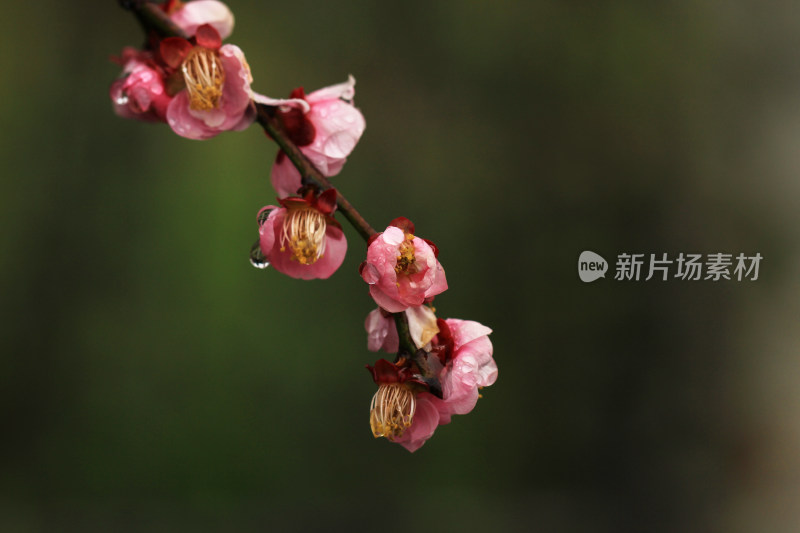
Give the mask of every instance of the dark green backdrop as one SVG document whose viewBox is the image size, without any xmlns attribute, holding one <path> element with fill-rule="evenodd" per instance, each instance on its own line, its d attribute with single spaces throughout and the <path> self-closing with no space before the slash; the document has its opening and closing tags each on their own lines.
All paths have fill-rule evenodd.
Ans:
<svg viewBox="0 0 800 533">
<path fill-rule="evenodd" d="M 357 271 L 366 247 L 348 226 L 349 255 L 331 280 L 304 282 L 250 267 L 246 254 L 257 236 L 255 212 L 275 199 L 267 177 L 275 149 L 258 127 L 200 142 L 178 138 L 166 127 L 121 120 L 112 113 L 106 89 L 120 70 L 107 57 L 142 41 L 138 26 L 116 3 L 45 0 L 6 5 L 2 25 L 0 247 L 0 422 L 0 528 L 4 531 L 359 531 L 792 532 L 800 521 L 800 361 L 798 357 L 798 203 L 800 199 L 800 24 L 794 2 L 717 1 L 621 2 L 522 1 L 292 2 L 229 2 L 238 20 L 232 41 L 243 48 L 254 73 L 254 90 L 280 98 L 300 84 L 310 91 L 354 76 L 367 130 L 336 183 L 377 229 L 403 214 L 439 246 L 451 289 L 436 299 L 439 315 L 480 321 L 492 327 L 499 379 L 469 416 L 457 417 L 415 454 L 370 435 L 367 409 L 375 387 L 363 367 L 377 358 L 367 351 L 363 320 L 374 306 Z M 594 250 L 612 261 L 617 253 L 760 253 L 764 259 L 756 282 L 580 282 L 575 265 L 582 250 Z"/>
</svg>

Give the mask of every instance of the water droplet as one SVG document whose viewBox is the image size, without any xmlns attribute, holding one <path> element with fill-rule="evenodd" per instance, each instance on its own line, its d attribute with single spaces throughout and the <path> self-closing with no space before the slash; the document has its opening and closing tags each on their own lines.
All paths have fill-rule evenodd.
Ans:
<svg viewBox="0 0 800 533">
<path fill-rule="evenodd" d="M 129 101 L 127 94 L 123 92 L 115 99 L 115 103 L 118 105 L 126 105 Z"/>
<path fill-rule="evenodd" d="M 256 268 L 260 269 L 264 269 L 268 267 L 269 263 L 261 251 L 260 245 L 260 241 L 256 241 L 252 247 L 250 253 L 250 263 Z"/>
</svg>

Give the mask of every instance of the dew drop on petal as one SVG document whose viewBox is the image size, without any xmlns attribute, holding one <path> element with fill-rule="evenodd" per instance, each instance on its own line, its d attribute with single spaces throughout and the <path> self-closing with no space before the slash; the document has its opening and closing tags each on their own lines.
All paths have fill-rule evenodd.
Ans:
<svg viewBox="0 0 800 533">
<path fill-rule="evenodd" d="M 115 99 L 115 103 L 118 105 L 126 105 L 129 101 L 128 95 L 123 92 Z"/>
<path fill-rule="evenodd" d="M 256 268 L 260 269 L 264 269 L 268 267 L 269 263 L 266 259 L 261 250 L 260 245 L 260 241 L 256 241 L 251 249 L 250 254 L 250 263 Z"/>
</svg>

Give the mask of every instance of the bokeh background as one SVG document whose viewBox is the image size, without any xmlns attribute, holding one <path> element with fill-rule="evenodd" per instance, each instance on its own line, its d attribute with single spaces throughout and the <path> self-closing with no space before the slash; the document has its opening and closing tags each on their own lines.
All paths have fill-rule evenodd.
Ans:
<svg viewBox="0 0 800 533">
<path fill-rule="evenodd" d="M 113 114 L 106 90 L 120 70 L 108 57 L 142 41 L 138 25 L 115 2 L 39 1 L 6 5 L 2 22 L 0 249 L 0 428 L 0 530 L 5 531 L 315 531 L 794 532 L 800 529 L 799 203 L 800 195 L 800 21 L 794 1 L 565 2 L 560 0 L 263 2 L 229 1 L 238 21 L 232 40 L 246 51 L 258 91 L 279 98 L 300 84 L 309 90 L 357 77 L 357 103 L 367 119 L 367 131 L 336 183 L 377 229 L 403 214 L 439 246 L 451 289 L 436 299 L 439 315 L 477 320 L 492 327 L 499 379 L 469 416 L 456 417 L 415 454 L 370 435 L 367 409 L 375 387 L 363 366 L 377 358 L 367 351 L 363 320 L 374 306 L 357 271 L 366 247 L 348 226 L 349 253 L 342 268 L 328 281 L 302 282 L 248 265 L 257 209 L 274 201 L 267 174 L 276 151 L 258 127 L 200 142 L 177 138 L 167 127 L 122 120 Z M 612 261 L 618 253 L 759 253 L 764 257 L 758 281 L 579 281 L 576 257 L 588 248 Z"/>
</svg>

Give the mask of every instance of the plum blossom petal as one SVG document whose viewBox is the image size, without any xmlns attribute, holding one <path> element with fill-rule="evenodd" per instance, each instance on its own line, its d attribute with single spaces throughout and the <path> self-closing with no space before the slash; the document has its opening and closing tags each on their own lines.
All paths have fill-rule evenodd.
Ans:
<svg viewBox="0 0 800 533">
<path fill-rule="evenodd" d="M 355 86 L 356 80 L 352 75 L 348 75 L 348 80 L 344 82 L 319 89 L 308 95 L 307 100 L 310 102 L 323 102 L 329 100 L 333 100 L 340 99 L 351 103 L 355 95 Z"/>
<path fill-rule="evenodd" d="M 392 315 L 387 313 L 378 307 L 376 309 L 369 313 L 365 321 L 365 328 L 367 332 L 368 342 L 368 349 L 371 351 L 378 351 L 382 350 L 391 353 L 397 352 L 399 345 L 399 340 L 394 320 Z"/>
<path fill-rule="evenodd" d="M 200 26 L 208 24 L 215 28 L 223 40 L 231 35 L 234 25 L 234 16 L 225 3 L 215 0 L 196 0 L 188 2 L 181 3 L 180 7 L 169 14 L 169 18 L 189 36 L 194 36 Z"/>
<path fill-rule="evenodd" d="M 303 99 L 294 98 L 282 99 L 277 99 L 256 93 L 253 93 L 253 100 L 258 103 L 271 106 L 282 107 L 287 109 L 292 108 L 298 108 L 307 113 L 311 106 Z"/>
<path fill-rule="evenodd" d="M 352 151 L 362 135 L 365 128 L 365 121 L 361 112 L 350 103 L 355 95 L 355 80 L 351 75 L 347 82 L 318 90 L 308 95 L 306 99 L 311 106 L 308 119 L 314 124 L 318 135 L 308 149 L 309 152 L 315 152 L 328 159 L 329 163 L 345 159 Z M 331 176 L 335 174 L 331 173 L 326 175 Z"/>
<path fill-rule="evenodd" d="M 417 347 L 421 348 L 428 344 L 439 331 L 436 316 L 431 308 L 425 305 L 410 307 L 405 311 L 408 321 L 410 334 Z"/>
<path fill-rule="evenodd" d="M 286 197 L 297 193 L 301 186 L 301 181 L 299 173 L 289 158 L 283 151 L 279 151 L 270 173 L 271 182 L 279 198 L 280 197 Z"/>
<path fill-rule="evenodd" d="M 426 392 L 420 392 L 416 398 L 416 409 L 412 423 L 400 437 L 395 437 L 393 441 L 405 447 L 409 452 L 413 452 L 420 448 L 434 433 L 439 423 L 439 414 L 436 405 L 440 400 L 431 394 Z"/>
</svg>

